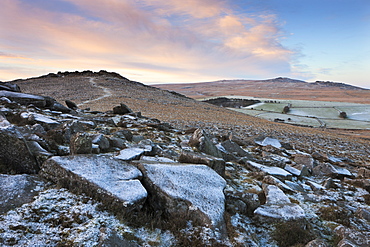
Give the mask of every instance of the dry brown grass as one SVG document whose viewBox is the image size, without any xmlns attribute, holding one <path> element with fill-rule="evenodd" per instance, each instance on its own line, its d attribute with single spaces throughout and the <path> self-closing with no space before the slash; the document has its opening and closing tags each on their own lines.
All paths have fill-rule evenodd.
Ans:
<svg viewBox="0 0 370 247">
<path fill-rule="evenodd" d="M 269 80 L 262 81 L 248 80 L 236 80 L 234 81 L 220 81 L 209 83 L 174 84 L 163 84 L 153 85 L 159 88 L 175 91 L 185 95 L 196 99 L 200 99 L 208 97 L 215 97 L 229 95 L 248 96 L 252 97 L 277 99 L 300 100 L 334 101 L 341 102 L 346 102 L 370 104 L 370 90 L 351 89 L 346 87 L 321 85 L 322 84 L 314 84 L 298 82 L 271 81 Z"/>
<path fill-rule="evenodd" d="M 338 151 L 343 152 L 339 155 L 353 159 L 358 162 L 365 164 L 370 162 L 370 154 L 368 148 L 369 140 L 360 138 L 356 135 L 350 136 L 343 136 L 331 131 L 300 127 L 271 122 L 209 104 L 200 102 L 165 91 L 121 78 L 105 75 L 94 75 L 96 85 L 108 88 L 111 92 L 112 96 L 80 106 L 83 108 L 91 107 L 91 110 L 107 111 L 122 102 L 126 104 L 134 111 L 140 111 L 145 116 L 158 119 L 162 121 L 169 122 L 180 128 L 201 127 L 211 130 L 217 129 L 224 132 L 231 131 L 242 138 L 263 134 L 275 136 L 283 141 L 291 143 L 301 150 L 309 152 L 313 151 L 322 151 L 329 154 L 338 155 Z M 63 103 L 67 99 L 79 104 L 87 100 L 95 99 L 105 94 L 100 87 L 93 87 L 89 81 L 91 77 L 87 76 L 76 76 L 70 75 L 63 78 L 50 77 L 34 78 L 17 82 L 23 92 L 51 96 Z"/>
</svg>

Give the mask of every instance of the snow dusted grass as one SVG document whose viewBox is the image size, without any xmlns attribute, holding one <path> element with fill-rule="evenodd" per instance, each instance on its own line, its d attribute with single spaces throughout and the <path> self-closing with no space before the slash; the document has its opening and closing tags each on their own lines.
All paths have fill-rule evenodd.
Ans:
<svg viewBox="0 0 370 247">
<path fill-rule="evenodd" d="M 36 197 L 34 202 L 30 203 L 11 211 L 4 215 L 0 216 L 0 242 L 1 246 L 92 246 L 97 246 L 108 236 L 114 234 L 116 239 L 128 239 L 140 246 L 171 246 L 175 238 L 167 231 L 162 231 L 158 229 L 150 230 L 143 228 L 137 228 L 131 227 L 121 222 L 114 216 L 98 209 L 99 205 L 87 197 L 75 195 L 64 189 L 50 189 L 41 193 Z"/>
<path fill-rule="evenodd" d="M 318 127 L 322 127 L 322 124 L 326 124 L 327 129 L 328 128 L 359 129 L 370 129 L 370 105 L 353 103 L 339 102 L 314 101 L 300 100 L 278 100 L 272 99 L 252 98 L 261 100 L 264 103 L 260 103 L 239 109 L 231 109 L 249 115 L 272 121 L 277 118 L 282 119 L 287 123 L 291 124 Z M 286 106 L 291 103 L 290 111 L 286 114 L 282 114 L 284 106 Z M 347 118 L 343 119 L 339 117 L 339 111 L 347 112 Z M 272 101 L 277 103 L 265 103 L 264 101 L 272 102 Z M 237 98 L 235 95 L 233 98 Z"/>
</svg>

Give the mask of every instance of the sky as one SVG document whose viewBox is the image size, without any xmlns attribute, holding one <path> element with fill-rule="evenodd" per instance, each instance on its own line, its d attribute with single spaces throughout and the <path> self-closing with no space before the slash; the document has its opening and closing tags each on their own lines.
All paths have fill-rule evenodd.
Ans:
<svg viewBox="0 0 370 247">
<path fill-rule="evenodd" d="M 32 77 L 60 71 L 106 70 L 119 73 L 124 77 L 147 84 L 164 83 L 196 82 L 226 79 L 266 79 L 278 77 L 286 77 L 308 81 L 334 81 L 370 88 L 370 0 L 183 0 L 7 0 L 0 0 L 0 81 Z"/>
</svg>

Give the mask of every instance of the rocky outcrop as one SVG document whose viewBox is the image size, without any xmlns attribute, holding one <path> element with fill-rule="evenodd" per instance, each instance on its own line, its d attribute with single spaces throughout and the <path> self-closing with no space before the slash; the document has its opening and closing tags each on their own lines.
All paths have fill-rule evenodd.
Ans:
<svg viewBox="0 0 370 247">
<path fill-rule="evenodd" d="M 46 161 L 42 167 L 42 175 L 46 178 L 71 190 L 77 192 L 84 193 L 103 202 L 108 208 L 112 208 L 116 212 L 127 212 L 141 208 L 147 196 L 147 192 L 141 184 L 140 179 L 142 175 L 138 169 L 131 165 L 105 156 L 89 155 L 77 155 L 61 157 L 55 156 Z"/>
</svg>

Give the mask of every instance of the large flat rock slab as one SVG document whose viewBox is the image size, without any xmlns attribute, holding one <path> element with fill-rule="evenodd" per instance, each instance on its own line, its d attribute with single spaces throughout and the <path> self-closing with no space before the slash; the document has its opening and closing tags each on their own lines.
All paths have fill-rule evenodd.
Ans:
<svg viewBox="0 0 370 247">
<path fill-rule="evenodd" d="M 120 213 L 128 212 L 134 209 L 141 208 L 147 196 L 147 192 L 140 182 L 141 172 L 135 167 L 122 161 L 117 160 L 107 156 L 91 155 L 75 155 L 71 156 L 54 156 L 43 163 L 41 174 L 44 176 L 65 187 L 74 192 L 80 193 L 84 193 L 100 201 L 109 208 Z"/>
<path fill-rule="evenodd" d="M 143 182 L 149 193 L 149 202 L 157 209 L 162 210 L 172 218 L 184 220 L 191 220 L 202 225 L 207 225 L 215 230 L 217 228 L 222 230 L 224 226 L 225 197 L 223 191 L 226 185 L 226 181 L 212 169 L 205 165 L 186 164 L 186 165 L 162 163 L 152 164 L 140 163 L 138 166 L 144 174 Z"/>
<path fill-rule="evenodd" d="M 0 174 L 0 215 L 8 211 L 27 203 L 31 202 L 36 195 L 45 188 L 45 182 L 40 178 L 36 176 L 32 175 L 22 174 L 16 175 L 12 175 Z"/>
</svg>

